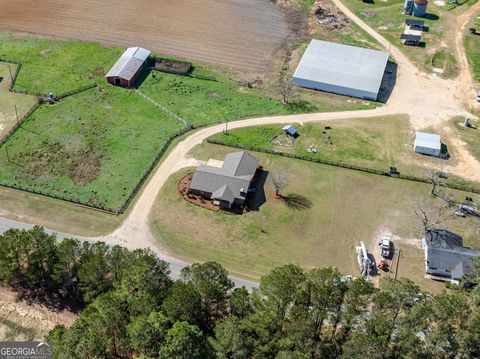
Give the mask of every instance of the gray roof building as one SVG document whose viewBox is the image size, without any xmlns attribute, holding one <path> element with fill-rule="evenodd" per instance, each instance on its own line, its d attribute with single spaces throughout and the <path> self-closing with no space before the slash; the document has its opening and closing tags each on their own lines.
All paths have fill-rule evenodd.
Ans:
<svg viewBox="0 0 480 359">
<path fill-rule="evenodd" d="M 385 52 L 329 42 L 314 39 L 310 43 L 305 52 L 293 76 L 293 84 L 303 87 L 355 97 L 377 101 L 378 94 L 388 60 L 389 54 Z"/>
<path fill-rule="evenodd" d="M 428 133 L 422 132 L 416 132 L 414 144 L 414 148 L 415 152 L 432 156 L 440 156 L 441 152 L 441 139 L 439 135 L 435 134 Z"/>
<path fill-rule="evenodd" d="M 251 155 L 245 152 L 229 153 L 225 158 L 222 167 L 218 167 L 206 165 L 200 165 L 193 176 L 190 187 L 190 191 L 200 194 L 209 199 L 218 200 L 228 204 L 228 208 L 233 204 L 243 204 L 252 180 L 258 167 L 259 161 Z"/>
<path fill-rule="evenodd" d="M 464 274 L 472 273 L 473 267 L 471 262 L 472 258 L 480 257 L 480 250 L 478 250 L 463 246 L 463 238 L 454 233 L 444 229 L 434 229 L 426 231 L 423 241 L 423 245 L 425 250 L 425 262 L 427 274 L 444 278 L 458 284 Z"/>
<path fill-rule="evenodd" d="M 127 48 L 120 58 L 113 66 L 106 75 L 107 78 L 116 77 L 129 81 L 131 81 L 138 72 L 140 70 L 150 54 L 150 51 L 140 47 L 130 47 L 132 48 Z"/>
</svg>

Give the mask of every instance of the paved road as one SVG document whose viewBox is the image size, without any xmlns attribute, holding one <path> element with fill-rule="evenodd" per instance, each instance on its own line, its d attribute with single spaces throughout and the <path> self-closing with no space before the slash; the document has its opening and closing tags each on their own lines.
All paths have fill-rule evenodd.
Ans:
<svg viewBox="0 0 480 359">
<path fill-rule="evenodd" d="M 13 228 L 17 229 L 26 230 L 32 229 L 33 225 L 0 217 L 0 234 L 1 234 L 8 230 Z M 172 279 L 178 279 L 180 272 L 188 263 L 169 257 L 162 256 L 162 259 L 168 262 L 170 266 L 171 274 Z M 96 240 L 92 239 L 68 234 L 45 228 L 45 232 L 56 235 L 57 239 L 62 240 L 66 238 L 72 238 L 81 241 L 93 242 Z M 236 287 L 240 287 L 244 286 L 250 291 L 253 289 L 258 287 L 258 283 L 256 282 L 243 279 L 232 276 L 229 278 L 234 282 Z"/>
</svg>

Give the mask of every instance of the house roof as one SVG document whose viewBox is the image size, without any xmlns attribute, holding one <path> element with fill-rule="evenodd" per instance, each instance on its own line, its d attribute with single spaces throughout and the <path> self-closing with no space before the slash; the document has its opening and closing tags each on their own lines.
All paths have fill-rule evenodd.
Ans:
<svg viewBox="0 0 480 359">
<path fill-rule="evenodd" d="M 150 51 L 143 48 L 137 47 L 132 47 L 126 49 L 122 55 L 109 71 L 106 75 L 106 77 L 118 77 L 127 80 L 131 80 L 135 74 L 139 70 L 150 54 Z"/>
<path fill-rule="evenodd" d="M 378 94 L 386 66 L 389 58 L 389 54 L 381 51 L 323 41 L 314 39 L 310 43 L 305 52 L 294 74 L 294 78 L 307 80 L 347 88 L 351 88 Z"/>
<path fill-rule="evenodd" d="M 255 174 L 259 161 L 251 155 L 243 151 L 228 154 L 225 159 L 222 167 L 217 167 L 206 165 L 200 165 L 193 176 L 190 188 L 195 190 L 212 193 L 211 199 L 217 199 L 232 203 L 236 198 L 244 200 L 252 179 Z"/>
<path fill-rule="evenodd" d="M 428 133 L 422 132 L 416 132 L 416 135 L 414 145 L 416 148 L 417 146 L 422 147 L 429 148 L 439 150 L 441 149 L 441 139 L 439 135 L 435 134 Z"/>
<path fill-rule="evenodd" d="M 434 229 L 426 231 L 425 235 L 425 241 L 428 252 L 428 266 L 434 268 L 450 269 L 452 279 L 460 279 L 465 274 L 471 273 L 473 269 L 471 259 L 476 257 L 480 257 L 480 250 L 464 247 L 462 238 L 454 233 L 444 229 Z"/>
</svg>

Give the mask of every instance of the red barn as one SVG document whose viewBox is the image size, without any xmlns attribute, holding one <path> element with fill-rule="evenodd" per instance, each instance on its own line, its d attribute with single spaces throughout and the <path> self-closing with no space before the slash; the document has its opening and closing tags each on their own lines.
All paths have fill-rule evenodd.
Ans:
<svg viewBox="0 0 480 359">
<path fill-rule="evenodd" d="M 145 65 L 149 55 L 150 55 L 150 51 L 139 47 L 132 47 L 127 49 L 109 71 L 106 75 L 107 82 L 111 84 L 129 88 L 132 87 L 136 79 L 137 79 Z"/>
</svg>

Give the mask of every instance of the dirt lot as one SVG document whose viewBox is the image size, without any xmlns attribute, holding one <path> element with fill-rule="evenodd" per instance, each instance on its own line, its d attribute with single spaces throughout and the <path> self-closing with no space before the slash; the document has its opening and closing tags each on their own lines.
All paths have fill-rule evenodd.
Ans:
<svg viewBox="0 0 480 359">
<path fill-rule="evenodd" d="M 56 37 L 97 41 L 102 43 L 126 46 L 138 45 L 148 48 L 157 53 L 162 53 L 219 65 L 253 73 L 265 70 L 275 49 L 279 47 L 288 35 L 289 31 L 283 12 L 268 0 L 191 0 L 177 1 L 159 0 L 155 1 L 147 0 L 128 1 L 120 0 L 45 0 L 41 1 L 29 0 L 16 1 L 0 0 L 0 29 L 38 34 Z"/>
<path fill-rule="evenodd" d="M 43 340 L 44 336 L 57 324 L 61 324 L 68 326 L 72 324 L 77 315 L 67 311 L 52 311 L 44 307 L 37 304 L 30 305 L 26 302 L 16 301 L 14 292 L 6 288 L 0 288 L 0 340 L 13 340 L 17 341 L 36 340 Z"/>
</svg>

